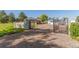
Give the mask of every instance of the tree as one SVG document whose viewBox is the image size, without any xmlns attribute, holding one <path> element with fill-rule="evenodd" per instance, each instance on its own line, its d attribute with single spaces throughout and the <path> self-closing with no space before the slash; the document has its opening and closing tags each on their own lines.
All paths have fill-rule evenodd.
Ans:
<svg viewBox="0 0 79 59">
<path fill-rule="evenodd" d="M 48 20 L 48 16 L 44 14 L 43 13 L 40 17 L 39 15 L 39 19 L 43 22 L 47 21 Z"/>
<path fill-rule="evenodd" d="M 0 10 L 0 15 L 3 15 L 1 16 L 6 15 L 5 11 L 3 9 L 1 12 Z"/>
<path fill-rule="evenodd" d="M 9 15 L 5 15 L 3 16 L 2 17 L 2 21 L 0 22 L 4 23 L 7 23 L 9 21 L 8 16 Z"/>
<path fill-rule="evenodd" d="M 4 23 L 8 22 L 8 15 L 4 12 L 6 11 L 0 11 L 0 22 Z"/>
<path fill-rule="evenodd" d="M 75 21 L 78 22 L 79 22 L 79 16 L 77 16 Z"/>
<path fill-rule="evenodd" d="M 20 12 L 19 16 L 18 17 L 19 21 L 24 21 L 25 17 L 26 18 L 28 17 L 23 13 L 25 12 Z"/>
<path fill-rule="evenodd" d="M 15 21 L 15 17 L 14 13 L 10 13 L 9 16 L 9 22 L 14 22 Z"/>
</svg>

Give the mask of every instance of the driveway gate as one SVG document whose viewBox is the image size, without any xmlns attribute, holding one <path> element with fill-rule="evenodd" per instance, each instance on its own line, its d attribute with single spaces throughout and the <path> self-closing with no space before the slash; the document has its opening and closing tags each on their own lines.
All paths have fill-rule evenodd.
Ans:
<svg viewBox="0 0 79 59">
<path fill-rule="evenodd" d="M 53 19 L 53 32 L 58 33 L 63 33 L 68 34 L 68 18 L 59 19 L 57 18 L 55 19 Z"/>
</svg>

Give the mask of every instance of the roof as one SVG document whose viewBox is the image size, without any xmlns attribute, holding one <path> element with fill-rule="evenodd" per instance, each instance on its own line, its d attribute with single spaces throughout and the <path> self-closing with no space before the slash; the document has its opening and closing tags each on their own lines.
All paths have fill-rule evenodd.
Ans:
<svg viewBox="0 0 79 59">
<path fill-rule="evenodd" d="M 36 18 L 29 17 L 29 18 L 24 19 L 24 21 L 40 21 Z"/>
<path fill-rule="evenodd" d="M 28 16 L 27 20 L 37 20 L 37 18 L 29 17 Z"/>
</svg>

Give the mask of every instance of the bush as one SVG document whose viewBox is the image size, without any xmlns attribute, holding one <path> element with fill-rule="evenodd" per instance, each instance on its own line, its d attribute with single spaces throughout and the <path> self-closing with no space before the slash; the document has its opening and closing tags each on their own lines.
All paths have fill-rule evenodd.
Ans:
<svg viewBox="0 0 79 59">
<path fill-rule="evenodd" d="M 7 32 L 1 31 L 0 32 L 0 37 L 5 35 L 6 33 Z"/>
<path fill-rule="evenodd" d="M 20 28 L 16 29 L 15 30 L 13 23 L 1 23 L 0 26 L 0 37 L 5 36 L 3 35 L 15 34 L 13 33 L 23 32 L 25 30 Z"/>
<path fill-rule="evenodd" d="M 79 37 L 79 23 L 71 23 L 70 28 L 70 34 L 72 38 L 74 38 Z"/>
<path fill-rule="evenodd" d="M 14 31 L 14 33 L 24 32 L 24 29 L 20 28 L 15 28 Z"/>
</svg>

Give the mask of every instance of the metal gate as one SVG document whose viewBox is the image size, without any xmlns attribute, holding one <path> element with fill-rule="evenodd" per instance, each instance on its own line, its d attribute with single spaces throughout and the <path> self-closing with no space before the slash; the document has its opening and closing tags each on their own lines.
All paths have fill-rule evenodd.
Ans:
<svg viewBox="0 0 79 59">
<path fill-rule="evenodd" d="M 68 34 L 68 18 L 61 18 L 63 19 L 54 18 L 53 21 L 53 32 L 58 33 L 63 33 Z"/>
</svg>

